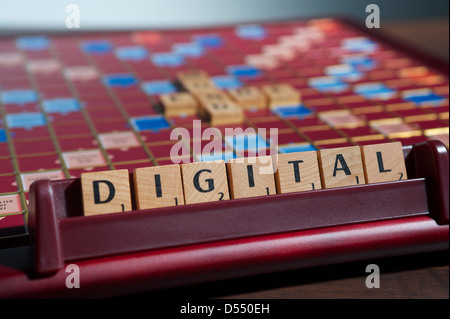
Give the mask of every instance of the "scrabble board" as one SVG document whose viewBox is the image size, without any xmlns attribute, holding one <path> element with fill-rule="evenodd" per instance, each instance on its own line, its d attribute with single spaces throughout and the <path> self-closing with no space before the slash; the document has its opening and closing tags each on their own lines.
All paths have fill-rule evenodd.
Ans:
<svg viewBox="0 0 450 319">
<path fill-rule="evenodd" d="M 449 91 L 448 70 L 412 52 L 401 50 L 393 43 L 342 20 L 332 19 L 305 20 L 186 30 L 87 33 L 0 38 L 0 237 L 27 233 L 29 187 L 35 180 L 79 178 L 82 173 L 126 169 L 131 173 L 136 168 L 173 164 L 169 153 L 176 141 L 170 139 L 171 131 L 184 128 L 192 133 L 194 120 L 202 120 L 202 129 L 213 126 L 222 131 L 226 127 L 278 129 L 278 150 L 280 154 L 384 143 L 398 141 L 407 146 L 428 140 L 439 140 L 449 147 Z M 216 87 L 225 92 L 240 88 L 287 84 L 300 94 L 300 102 L 289 102 L 276 106 L 244 107 L 243 118 L 231 124 L 206 119 L 200 113 L 172 114 L 163 109 L 162 96 L 184 91 L 177 81 L 179 73 L 197 69 L 206 73 Z M 238 143 L 231 154 L 214 154 L 215 158 L 233 159 L 243 146 Z M 192 150 L 189 161 L 193 162 L 207 160 Z M 265 145 L 271 145 L 270 136 L 260 136 Z"/>
</svg>

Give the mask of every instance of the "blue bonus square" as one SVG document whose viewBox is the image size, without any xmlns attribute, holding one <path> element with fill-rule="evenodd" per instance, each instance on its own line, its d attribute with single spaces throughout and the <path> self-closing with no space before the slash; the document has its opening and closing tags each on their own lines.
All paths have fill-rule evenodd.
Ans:
<svg viewBox="0 0 450 319">
<path fill-rule="evenodd" d="M 197 58 L 202 56 L 206 53 L 204 47 L 199 44 L 195 42 L 192 43 L 181 43 L 173 45 L 172 49 L 175 54 L 179 54 L 183 56 L 193 58 Z"/>
<path fill-rule="evenodd" d="M 301 106 L 283 107 L 279 107 L 273 110 L 273 112 L 282 118 L 294 118 L 301 119 L 313 113 L 311 111 L 305 107 L 300 105 Z"/>
<path fill-rule="evenodd" d="M 20 49 L 26 51 L 38 51 L 47 50 L 50 46 L 50 41 L 47 37 L 43 36 L 23 36 L 25 37 L 21 37 L 17 38 L 16 42 L 16 46 Z"/>
<path fill-rule="evenodd" d="M 345 64 L 348 64 L 353 66 L 357 69 L 359 70 L 368 71 L 373 69 L 378 65 L 377 61 L 373 60 L 371 57 L 364 55 L 356 54 L 358 55 L 350 55 L 344 56 L 341 58 L 341 62 Z"/>
<path fill-rule="evenodd" d="M 354 66 L 350 64 L 343 64 L 341 65 L 329 66 L 325 68 L 325 73 L 328 75 L 333 76 L 344 81 L 356 81 L 362 78 L 364 74 L 360 71 Z"/>
<path fill-rule="evenodd" d="M 108 54 L 108 53 L 112 52 L 113 48 L 112 44 L 108 41 L 104 40 L 100 40 L 96 41 L 87 41 L 82 43 L 81 46 L 82 51 L 87 54 L 98 55 Z"/>
<path fill-rule="evenodd" d="M 373 83 L 356 85 L 354 88 L 355 92 L 369 99 L 376 99 L 387 100 L 392 98 L 396 95 L 396 91 L 388 87 L 379 81 L 378 83 Z"/>
<path fill-rule="evenodd" d="M 2 142 L 6 142 L 7 140 L 7 138 L 5 130 L 0 128 L 0 143 Z"/>
<path fill-rule="evenodd" d="M 435 106 L 433 105 L 440 106 L 444 101 L 445 103 L 446 99 L 442 97 L 435 94 L 428 94 L 430 95 L 419 96 L 415 96 L 407 98 L 406 99 L 418 105 L 430 105 Z"/>
<path fill-rule="evenodd" d="M 13 90 L 9 91 L 5 91 L 1 93 L 0 94 L 0 101 L 4 104 L 14 104 L 21 105 L 29 103 L 35 103 L 38 101 L 39 97 L 37 93 L 33 90 Z"/>
<path fill-rule="evenodd" d="M 165 80 L 162 80 L 158 81 L 154 81 L 144 82 L 141 86 L 145 93 L 149 95 L 154 95 L 167 94 L 174 93 L 178 90 L 176 88 L 172 83 L 172 82 Z"/>
<path fill-rule="evenodd" d="M 311 144 L 307 143 L 302 143 L 300 144 L 290 144 L 282 146 L 279 147 L 279 153 L 283 154 L 290 153 L 303 152 L 310 151 L 314 151 L 318 150 Z"/>
<path fill-rule="evenodd" d="M 79 102 L 74 98 L 57 98 L 59 99 L 54 99 L 44 100 L 42 103 L 43 108 L 46 112 L 51 114 L 54 113 L 61 114 L 63 115 L 68 114 L 72 112 L 76 112 L 80 111 L 81 108 Z"/>
<path fill-rule="evenodd" d="M 137 82 L 136 78 L 131 74 L 109 74 L 111 75 L 107 75 L 103 76 L 103 82 L 106 86 L 111 87 L 127 87 L 134 86 L 138 83 Z"/>
<path fill-rule="evenodd" d="M 160 115 L 155 116 L 137 117 L 129 119 L 132 126 L 135 130 L 139 132 L 142 131 L 152 131 L 157 132 L 163 129 L 171 128 L 170 127 L 170 125 L 164 117 Z"/>
<path fill-rule="evenodd" d="M 364 37 L 357 37 L 355 38 L 348 38 L 343 40 L 341 46 L 343 48 L 347 50 L 352 52 L 367 53 L 371 53 L 375 51 L 378 47 L 378 46 L 375 42 L 368 38 Z"/>
<path fill-rule="evenodd" d="M 133 46 L 129 47 L 120 47 L 115 50 L 115 54 L 118 59 L 124 61 L 141 61 L 147 58 L 148 54 L 148 52 L 144 47 L 138 46 Z"/>
<path fill-rule="evenodd" d="M 233 148 L 236 152 L 245 151 L 251 151 L 255 152 L 267 149 L 269 145 L 264 138 L 255 133 L 246 134 L 225 136 L 225 141 L 228 146 Z"/>
<path fill-rule="evenodd" d="M 183 65 L 185 62 L 183 55 L 176 53 L 169 52 L 167 53 L 160 53 L 152 54 L 150 58 L 153 63 L 157 66 L 162 67 L 177 67 Z"/>
<path fill-rule="evenodd" d="M 216 48 L 221 48 L 223 45 L 223 38 L 216 34 L 203 34 L 201 35 L 195 35 L 193 38 L 195 42 L 204 47 L 213 49 Z"/>
<path fill-rule="evenodd" d="M 46 126 L 46 120 L 43 114 L 38 112 L 28 112 L 24 113 L 6 114 L 6 122 L 9 128 L 13 129 L 16 128 L 20 128 L 31 129 L 35 127 L 42 126 Z"/>
<path fill-rule="evenodd" d="M 235 34 L 239 37 L 243 39 L 250 39 L 257 40 L 264 39 L 266 36 L 266 30 L 263 26 L 255 24 L 251 25 L 241 25 L 236 27 L 235 30 Z"/>
<path fill-rule="evenodd" d="M 239 88 L 243 86 L 243 84 L 236 78 L 232 76 L 215 76 L 211 78 L 214 84 L 220 89 L 225 90 Z"/>
<path fill-rule="evenodd" d="M 348 89 L 349 85 L 338 78 L 333 76 L 325 76 L 323 77 L 311 78 L 309 81 L 309 85 L 314 88 L 321 92 L 325 92 L 339 93 L 344 91 Z"/>
<path fill-rule="evenodd" d="M 238 77 L 242 77 L 253 78 L 259 77 L 261 75 L 261 71 L 258 69 L 252 66 L 246 65 L 231 65 L 226 68 L 226 72 L 231 75 Z"/>
</svg>

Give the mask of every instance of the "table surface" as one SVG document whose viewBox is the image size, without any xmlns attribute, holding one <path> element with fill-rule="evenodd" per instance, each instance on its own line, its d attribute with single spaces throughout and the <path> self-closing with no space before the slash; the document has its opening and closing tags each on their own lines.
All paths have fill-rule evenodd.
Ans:
<svg viewBox="0 0 450 319">
<path fill-rule="evenodd" d="M 144 298 L 215 298 L 238 299 L 449 299 L 449 274 L 448 251 L 405 256 L 401 256 L 305 269 L 291 271 L 237 279 L 166 290 L 153 293 L 146 293 Z M 382 23 L 379 31 L 446 61 L 449 59 L 449 19 L 444 19 L 434 20 L 391 22 Z M 367 274 L 366 267 L 370 264 L 376 264 L 380 270 L 380 288 L 367 289 L 366 284 Z"/>
</svg>

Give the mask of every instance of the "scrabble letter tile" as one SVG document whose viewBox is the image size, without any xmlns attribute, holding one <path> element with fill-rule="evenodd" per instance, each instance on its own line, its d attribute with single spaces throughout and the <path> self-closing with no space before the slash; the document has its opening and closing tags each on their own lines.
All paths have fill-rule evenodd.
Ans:
<svg viewBox="0 0 450 319">
<path fill-rule="evenodd" d="M 322 184 L 324 188 L 331 188 L 361 184 L 365 184 L 365 180 L 360 147 L 356 146 L 352 147 L 319 150 L 319 161 L 321 169 Z"/>
<path fill-rule="evenodd" d="M 270 108 L 276 108 L 282 106 L 297 106 L 301 104 L 301 99 L 300 92 L 295 89 L 295 88 L 288 84 L 275 84 L 273 85 L 266 85 L 262 87 L 263 92 L 268 96 Z"/>
<path fill-rule="evenodd" d="M 245 109 L 263 109 L 267 107 L 267 99 L 265 95 L 256 87 L 244 87 L 242 88 L 238 88 L 229 90 L 230 95 L 238 105 Z"/>
<path fill-rule="evenodd" d="M 400 142 L 394 142 L 392 143 L 379 144 L 363 146 L 362 149 L 362 156 L 365 169 L 366 179 L 367 183 L 375 183 L 402 180 L 407 179 L 407 175 L 404 158 L 402 146 Z"/>
<path fill-rule="evenodd" d="M 180 166 L 176 164 L 172 165 L 138 168 L 134 170 L 134 180 L 136 196 L 137 207 L 139 210 L 173 206 L 184 205 L 184 198 Z"/>
<path fill-rule="evenodd" d="M 226 101 L 222 102 L 209 102 L 203 104 L 204 112 L 204 117 L 210 122 L 212 126 L 218 126 L 227 125 L 240 124 L 244 122 L 244 114 L 243 109 L 231 101 Z"/>
<path fill-rule="evenodd" d="M 84 212 L 86 216 L 103 214 L 130 211 L 132 210 L 131 199 L 131 195 L 129 181 L 129 175 L 128 170 L 124 169 L 125 170 L 108 171 L 85 173 L 81 174 L 81 181 Z"/>
<path fill-rule="evenodd" d="M 277 168 L 275 175 L 278 193 L 289 193 L 301 191 L 314 190 L 322 188 L 321 183 L 317 152 L 313 151 L 309 151 L 305 152 L 300 152 L 281 154 L 278 155 Z"/>
<path fill-rule="evenodd" d="M 185 203 L 188 204 L 210 202 L 230 199 L 229 195 L 226 170 L 224 161 L 215 161 L 213 162 L 200 162 L 181 165 L 181 169 L 183 181 L 183 186 L 185 199 Z"/>
<path fill-rule="evenodd" d="M 262 156 L 260 157 L 256 157 L 232 159 L 227 162 L 227 169 L 230 187 L 231 198 L 235 199 L 252 197 L 276 194 L 276 190 L 272 159 L 270 156 Z"/>
<path fill-rule="evenodd" d="M 182 115 L 195 115 L 198 107 L 198 103 L 196 99 L 189 93 L 183 92 L 178 93 L 170 94 L 164 94 L 159 97 L 164 108 L 164 112 L 166 116 L 170 117 Z"/>
</svg>

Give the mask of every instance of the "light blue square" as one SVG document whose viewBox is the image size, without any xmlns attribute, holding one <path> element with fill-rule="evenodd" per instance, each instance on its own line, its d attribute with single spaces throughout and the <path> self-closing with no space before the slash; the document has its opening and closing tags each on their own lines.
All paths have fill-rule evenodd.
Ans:
<svg viewBox="0 0 450 319">
<path fill-rule="evenodd" d="M 181 43 L 173 45 L 172 49 L 175 54 L 179 54 L 185 57 L 196 58 L 203 56 L 205 53 L 205 48 L 198 43 L 194 42 L 192 43 Z"/>
<path fill-rule="evenodd" d="M 68 114 L 72 112 L 79 112 L 81 108 L 79 102 L 74 98 L 57 98 L 59 99 L 54 99 L 44 100 L 42 103 L 43 109 L 48 113 L 56 113 L 64 115 Z"/>
<path fill-rule="evenodd" d="M 300 106 L 284 107 L 278 107 L 271 112 L 273 112 L 282 118 L 294 118 L 301 119 L 313 113 L 312 111 L 301 105 Z"/>
<path fill-rule="evenodd" d="M 345 64 L 349 64 L 353 66 L 357 69 L 359 70 L 368 71 L 374 69 L 377 65 L 379 63 L 368 56 L 362 55 L 349 55 L 341 58 L 341 62 Z"/>
<path fill-rule="evenodd" d="M 115 53 L 116 57 L 120 60 L 125 61 L 140 61 L 145 60 L 148 56 L 148 51 L 144 47 L 138 46 L 131 46 L 129 47 L 122 47 L 116 48 Z"/>
<path fill-rule="evenodd" d="M 137 82 L 136 78 L 131 74 L 112 74 L 108 75 L 104 75 L 103 78 L 103 82 L 106 86 L 111 87 L 129 87 L 134 86 L 138 83 Z"/>
<path fill-rule="evenodd" d="M 169 52 L 167 53 L 158 53 L 152 54 L 150 58 L 153 63 L 157 66 L 162 67 L 177 67 L 183 65 L 185 62 L 183 55 L 175 53 Z"/>
<path fill-rule="evenodd" d="M 2 142 L 6 142 L 7 140 L 7 138 L 6 133 L 4 129 L 0 128 L 0 143 Z"/>
<path fill-rule="evenodd" d="M 249 134 L 231 135 L 225 137 L 225 141 L 229 147 L 232 147 L 236 152 L 245 151 L 251 151 L 255 152 L 267 149 L 269 145 L 264 138 L 255 133 Z"/>
<path fill-rule="evenodd" d="M 6 114 L 6 123 L 10 129 L 19 128 L 31 129 L 35 127 L 44 126 L 46 125 L 46 120 L 43 114 L 38 112 L 28 112 L 24 113 Z"/>
<path fill-rule="evenodd" d="M 328 92 L 333 93 L 339 93 L 344 91 L 348 89 L 349 88 L 349 84 L 342 82 L 339 78 L 332 76 L 326 76 L 328 77 L 313 78 L 309 80 L 309 85 L 317 90 L 321 92 L 328 93 Z"/>
<path fill-rule="evenodd" d="M 144 82 L 141 86 L 144 91 L 146 94 L 154 96 L 154 95 L 169 94 L 177 92 L 177 91 L 176 87 L 172 84 L 172 82 L 165 80 L 161 80 L 159 81 L 152 81 Z"/>
<path fill-rule="evenodd" d="M 312 151 L 316 151 L 317 149 L 311 144 L 291 144 L 293 145 L 289 145 L 279 146 L 278 150 L 280 154 L 292 153 L 301 152 Z"/>
<path fill-rule="evenodd" d="M 242 87 L 244 85 L 238 79 L 232 76 L 215 76 L 211 78 L 213 82 L 218 88 L 223 90 L 234 89 Z"/>
<path fill-rule="evenodd" d="M 81 43 L 81 50 L 87 54 L 98 55 L 103 55 L 112 52 L 113 48 L 112 44 L 108 41 L 104 40 L 100 40 L 96 41 L 88 41 Z"/>
<path fill-rule="evenodd" d="M 356 93 L 361 95 L 369 99 L 379 99 L 386 100 L 392 98 L 396 95 L 396 91 L 379 82 L 380 83 L 376 83 L 364 84 L 356 85 L 354 89 Z"/>
<path fill-rule="evenodd" d="M 378 45 L 373 41 L 368 38 L 364 37 L 359 37 L 357 38 L 352 38 L 344 39 L 342 42 L 342 48 L 343 48 L 349 51 L 357 53 L 371 53 L 375 51 L 378 47 Z"/>
<path fill-rule="evenodd" d="M 50 41 L 47 37 L 43 36 L 23 36 L 25 37 L 21 37 L 17 38 L 16 43 L 17 47 L 22 50 L 27 51 L 38 51 L 47 50 L 50 46 Z"/>
<path fill-rule="evenodd" d="M 265 28 L 262 26 L 257 24 L 253 24 L 251 25 L 241 25 L 236 27 L 235 30 L 235 34 L 239 37 L 243 39 L 260 40 L 265 38 L 267 33 Z"/>
<path fill-rule="evenodd" d="M 171 128 L 170 127 L 170 125 L 164 117 L 160 115 L 155 115 L 157 116 L 151 116 L 139 117 L 131 118 L 130 121 L 131 124 L 134 129 L 139 132 L 142 131 L 150 131 L 157 132 L 163 129 Z"/>
<path fill-rule="evenodd" d="M 201 35 L 195 35 L 193 38 L 194 41 L 202 46 L 206 48 L 210 48 L 214 49 L 215 48 L 219 48 L 223 46 L 223 38 L 216 34 L 203 34 Z"/>
<path fill-rule="evenodd" d="M 0 99 L 3 104 L 16 104 L 21 105 L 29 103 L 35 103 L 38 101 L 39 97 L 35 90 L 12 90 L 10 91 L 5 91 L 1 93 L 0 94 Z"/>
<path fill-rule="evenodd" d="M 334 68 L 332 67 L 326 68 L 326 74 L 337 78 L 344 81 L 356 81 L 362 78 L 364 74 L 360 71 L 356 69 L 357 68 L 352 65 L 348 64 L 343 68 L 338 68 L 340 67 Z"/>
</svg>

